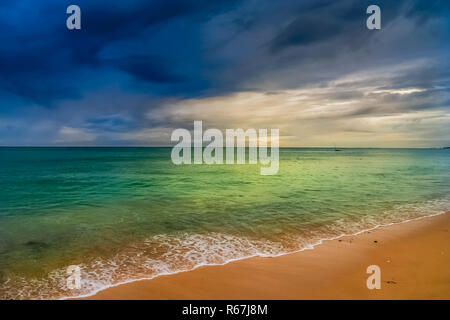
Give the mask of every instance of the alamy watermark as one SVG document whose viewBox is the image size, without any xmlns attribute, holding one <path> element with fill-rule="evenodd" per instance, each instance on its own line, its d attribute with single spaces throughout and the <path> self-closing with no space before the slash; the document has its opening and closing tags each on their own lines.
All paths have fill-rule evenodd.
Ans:
<svg viewBox="0 0 450 320">
<path fill-rule="evenodd" d="M 66 287 L 70 290 L 81 289 L 81 270 L 80 266 L 76 265 L 72 265 L 68 267 L 67 267 L 66 271 L 68 276 L 66 280 Z"/>
<path fill-rule="evenodd" d="M 81 10 L 79 6 L 75 5 L 71 5 L 67 7 L 66 13 L 71 15 L 67 18 L 66 23 L 66 25 L 69 30 L 80 30 L 81 28 Z"/>
<path fill-rule="evenodd" d="M 380 30 L 381 28 L 381 10 L 379 6 L 375 5 L 371 5 L 367 8 L 366 13 L 371 15 L 366 19 L 366 25 L 369 30 L 375 30 L 373 29 Z"/>
<path fill-rule="evenodd" d="M 262 165 L 260 171 L 261 175 L 276 175 L 279 169 L 279 129 L 270 129 L 270 137 L 268 134 L 268 129 L 248 129 L 245 131 L 242 129 L 225 129 L 225 145 L 224 142 L 224 136 L 221 130 L 212 128 L 203 132 L 203 126 L 202 121 L 194 121 L 193 138 L 190 131 L 182 128 L 174 130 L 171 136 L 171 142 L 179 142 L 172 148 L 171 158 L 173 163 L 177 165 L 186 164 L 247 164 L 258 164 L 258 161 Z M 248 141 L 248 163 L 246 160 L 247 149 L 246 147 Z M 270 141 L 270 155 L 268 151 L 268 145 Z"/>
<path fill-rule="evenodd" d="M 371 265 L 367 267 L 366 272 L 366 273 L 371 275 L 366 279 L 366 285 L 369 290 L 377 289 L 381 289 L 381 270 L 379 266 L 377 265 Z"/>
</svg>

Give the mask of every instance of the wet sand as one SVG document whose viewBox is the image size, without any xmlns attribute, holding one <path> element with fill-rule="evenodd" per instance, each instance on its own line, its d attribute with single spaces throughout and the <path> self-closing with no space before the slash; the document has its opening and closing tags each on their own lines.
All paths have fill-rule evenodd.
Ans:
<svg viewBox="0 0 450 320">
<path fill-rule="evenodd" d="M 206 266 L 187 272 L 124 284 L 106 289 L 86 299 L 450 299 L 450 212 L 446 214 L 379 228 L 368 232 L 324 242 L 313 249 L 273 258 L 251 258 L 234 262 L 221 266 Z M 369 265 L 378 265 L 381 270 L 381 289 L 368 290 L 366 280 L 370 275 L 365 272 Z"/>
</svg>

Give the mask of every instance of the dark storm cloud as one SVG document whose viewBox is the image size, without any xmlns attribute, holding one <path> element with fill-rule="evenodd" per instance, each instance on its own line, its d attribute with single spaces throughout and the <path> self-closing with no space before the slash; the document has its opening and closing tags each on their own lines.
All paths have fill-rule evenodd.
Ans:
<svg viewBox="0 0 450 320">
<path fill-rule="evenodd" d="M 215 13 L 224 11 L 232 7 L 235 1 L 208 1 L 198 0 L 180 1 L 166 0 L 150 1 L 138 0 L 121 2 L 80 0 L 75 3 L 82 8 L 82 30 L 70 31 L 65 28 L 66 7 L 74 1 L 63 1 L 50 0 L 41 2 L 31 1 L 2 2 L 2 12 L 7 19 L 1 22 L 4 30 L 9 31 L 0 34 L 0 67 L 1 71 L 0 90 L 8 91 L 43 105 L 51 105 L 54 100 L 77 97 L 89 89 L 78 83 L 81 79 L 77 71 L 81 68 L 90 68 L 93 76 L 104 68 L 112 67 L 132 75 L 143 81 L 154 82 L 168 82 L 179 80 L 182 76 L 176 74 L 173 63 L 164 58 L 164 43 L 155 43 L 145 37 L 139 38 L 148 28 L 154 28 L 154 32 L 164 28 L 170 21 L 185 18 L 202 20 Z M 120 56 L 113 59 L 103 59 L 99 54 L 112 43 L 130 40 L 149 44 L 142 49 L 149 54 L 136 54 Z M 188 39 L 177 39 L 177 34 L 168 35 L 181 44 Z M 188 60 L 193 57 L 185 56 Z"/>
<path fill-rule="evenodd" d="M 116 60 L 111 60 L 112 65 L 119 67 L 119 69 L 134 75 L 138 79 L 145 81 L 161 83 L 165 83 L 178 82 L 182 80 L 181 76 L 177 76 L 171 69 L 167 62 L 161 57 L 153 55 L 146 56 L 140 55 L 135 55 L 131 56 L 127 56 Z"/>
<path fill-rule="evenodd" d="M 328 41 L 345 33 L 348 36 L 357 34 L 360 36 L 370 36 L 372 34 L 368 29 L 357 27 L 364 24 L 366 16 L 360 14 L 367 8 L 366 1 L 331 1 L 304 12 L 300 12 L 295 19 L 282 29 L 276 37 L 272 41 L 270 45 L 272 51 L 276 52 L 290 46 L 305 46 L 320 42 Z"/>
<path fill-rule="evenodd" d="M 439 16 L 444 16 L 448 13 L 450 5 L 447 1 L 379 1 L 375 2 L 368 0 L 350 0 L 346 1 L 324 1 L 304 12 L 299 12 L 294 20 L 281 30 L 278 35 L 274 38 L 270 44 L 271 48 L 275 52 L 291 46 L 305 46 L 320 42 L 324 42 L 342 36 L 345 38 L 341 43 L 345 46 L 355 43 L 361 39 L 370 37 L 377 34 L 367 29 L 359 27 L 365 24 L 366 16 L 361 14 L 370 4 L 376 4 L 382 8 L 382 25 L 386 26 L 393 22 L 402 13 L 407 17 L 415 18 L 417 24 L 422 24 L 432 18 Z"/>
<path fill-rule="evenodd" d="M 278 6 L 267 2 L 182 0 L 148 1 L 141 0 L 127 1 L 76 1 L 82 9 L 82 31 L 70 31 L 64 28 L 65 8 L 74 1 L 37 1 L 3 2 L 3 11 L 12 18 L 6 19 L 5 28 L 8 32 L 1 34 L 0 65 L 2 72 L 1 88 L 41 104 L 50 104 L 55 100 L 78 97 L 90 88 L 79 83 L 83 81 L 77 70 L 87 68 L 95 75 L 104 68 L 113 68 L 133 76 L 143 82 L 167 83 L 184 81 L 185 85 L 175 84 L 172 91 L 167 87 L 160 91 L 164 95 L 202 94 L 209 90 L 216 94 L 239 91 L 246 82 L 258 77 L 267 70 L 285 67 L 293 59 L 276 54 L 287 48 L 299 48 L 297 61 L 322 58 L 330 60 L 344 47 L 350 47 L 354 50 L 366 46 L 368 38 L 376 34 L 364 28 L 366 16 L 365 9 L 371 2 L 357 0 L 335 1 L 281 1 Z M 222 53 L 201 49 L 215 42 L 214 38 L 205 38 L 209 20 L 232 11 L 236 12 L 229 24 L 216 32 L 227 34 L 228 28 L 237 34 L 247 33 L 251 35 L 274 23 L 279 26 L 268 35 L 269 47 L 258 48 L 259 44 L 249 36 L 243 38 L 248 42 L 247 46 L 255 45 L 254 52 L 242 52 L 238 42 L 229 41 L 234 56 L 220 59 Z M 449 6 L 444 2 L 397 1 L 393 2 L 380 1 L 383 8 L 383 25 L 387 25 L 398 17 L 403 7 L 404 14 L 419 20 L 427 20 L 433 12 L 441 14 Z M 318 69 L 315 80 L 327 80 L 330 76 Z M 250 59 L 254 60 L 249 65 L 233 73 L 233 68 Z M 313 47 L 321 42 L 336 46 L 333 50 Z M 241 7 L 247 8 L 247 14 L 239 15 Z M 271 13 L 278 11 L 282 14 L 272 17 Z"/>
</svg>

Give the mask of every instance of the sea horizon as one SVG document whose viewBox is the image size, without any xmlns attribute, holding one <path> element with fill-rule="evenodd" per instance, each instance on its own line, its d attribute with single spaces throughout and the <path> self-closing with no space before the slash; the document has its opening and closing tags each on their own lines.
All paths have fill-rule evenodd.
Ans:
<svg viewBox="0 0 450 320">
<path fill-rule="evenodd" d="M 123 145 L 119 146 L 107 145 L 102 145 L 88 146 L 90 145 L 82 146 L 73 146 L 67 145 L 55 146 L 51 145 L 45 146 L 46 145 L 38 146 L 23 146 L 19 145 L 3 146 L 0 145 L 0 148 L 173 148 L 173 145 L 155 146 L 141 146 Z M 307 147 L 303 146 L 287 147 L 280 146 L 279 149 L 341 149 L 444 149 L 449 148 L 445 146 L 437 147 L 377 147 L 344 147 L 336 146 L 338 147 L 328 146 L 319 146 Z M 246 146 L 245 149 L 252 148 L 247 146 Z M 192 146 L 192 148 L 197 148 L 195 147 Z"/>
</svg>

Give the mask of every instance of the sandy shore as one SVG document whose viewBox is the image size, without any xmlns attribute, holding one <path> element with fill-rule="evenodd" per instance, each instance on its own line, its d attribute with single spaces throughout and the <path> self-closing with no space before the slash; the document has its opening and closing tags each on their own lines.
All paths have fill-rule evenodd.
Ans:
<svg viewBox="0 0 450 320">
<path fill-rule="evenodd" d="M 214 266 L 202 267 L 192 271 L 117 286 L 102 291 L 87 299 L 450 299 L 450 213 L 380 228 L 354 236 L 345 237 L 338 240 L 326 241 L 314 249 L 274 258 L 254 258 L 233 262 L 223 266 Z M 369 265 L 378 265 L 381 269 L 381 289 L 369 290 L 366 285 L 367 278 L 366 269 Z"/>
</svg>

